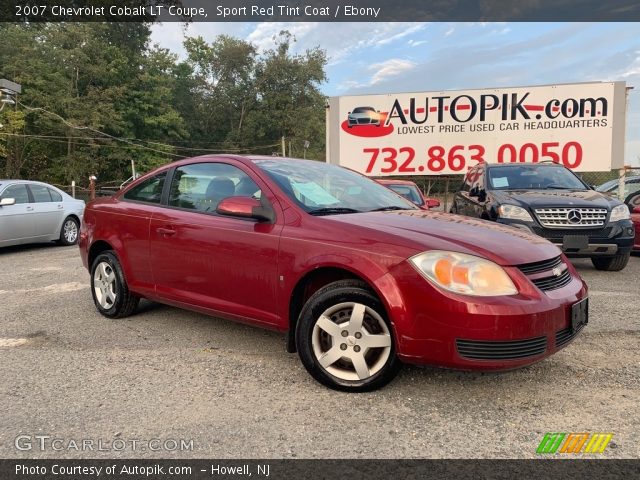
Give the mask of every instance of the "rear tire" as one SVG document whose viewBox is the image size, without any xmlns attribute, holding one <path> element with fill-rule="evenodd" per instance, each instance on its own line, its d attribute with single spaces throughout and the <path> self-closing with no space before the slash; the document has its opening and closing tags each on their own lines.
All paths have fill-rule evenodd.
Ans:
<svg viewBox="0 0 640 480">
<path fill-rule="evenodd" d="M 131 315 L 135 310 L 139 302 L 140 298 L 129 291 L 123 271 L 119 261 L 117 257 L 113 251 L 105 251 L 97 256 L 93 263 L 91 270 L 91 289 L 94 302 L 99 313 L 108 318 L 122 318 Z"/>
<path fill-rule="evenodd" d="M 296 344 L 302 363 L 310 374 L 319 382 L 332 389 L 353 392 L 361 392 L 375 390 L 387 384 L 396 376 L 401 367 L 401 363 L 397 357 L 392 329 L 380 300 L 369 290 L 364 282 L 357 280 L 340 280 L 327 285 L 312 295 L 303 307 L 296 329 Z"/>
<path fill-rule="evenodd" d="M 69 246 L 77 244 L 79 236 L 79 222 L 74 217 L 68 216 L 64 221 L 61 228 L 59 240 L 60 245 Z"/>
<path fill-rule="evenodd" d="M 630 257 L 630 253 L 624 253 L 626 254 L 621 254 L 610 257 L 591 257 L 591 260 L 594 266 L 597 270 L 608 271 L 620 271 L 624 269 L 627 265 Z"/>
</svg>

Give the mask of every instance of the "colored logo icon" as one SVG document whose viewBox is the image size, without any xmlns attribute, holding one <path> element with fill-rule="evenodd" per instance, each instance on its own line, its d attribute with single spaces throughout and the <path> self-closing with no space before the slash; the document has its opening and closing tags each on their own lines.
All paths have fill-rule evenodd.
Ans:
<svg viewBox="0 0 640 480">
<path fill-rule="evenodd" d="M 606 448 L 613 437 L 613 433 L 552 433 L 550 432 L 545 434 L 536 451 L 539 454 L 554 454 L 558 453 L 565 454 L 574 454 L 585 453 L 590 454 L 603 453 Z"/>
</svg>

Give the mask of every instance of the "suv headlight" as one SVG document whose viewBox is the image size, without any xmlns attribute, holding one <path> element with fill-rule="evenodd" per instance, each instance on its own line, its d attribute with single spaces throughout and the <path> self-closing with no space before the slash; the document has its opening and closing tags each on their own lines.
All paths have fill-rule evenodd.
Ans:
<svg viewBox="0 0 640 480">
<path fill-rule="evenodd" d="M 455 252 L 441 251 L 428 251 L 409 258 L 410 263 L 429 281 L 439 287 L 453 292 L 476 296 L 490 296 L 513 295 L 519 293 L 510 278 L 500 266 L 488 260 L 478 257 Z"/>
<path fill-rule="evenodd" d="M 524 208 L 512 205 L 500 205 L 498 208 L 498 213 L 501 218 L 526 221 L 529 222 L 533 222 L 533 219 L 529 212 Z"/>
<path fill-rule="evenodd" d="M 630 219 L 630 214 L 629 209 L 626 205 L 622 204 L 617 206 L 612 209 L 610 219 L 611 222 Z"/>
</svg>

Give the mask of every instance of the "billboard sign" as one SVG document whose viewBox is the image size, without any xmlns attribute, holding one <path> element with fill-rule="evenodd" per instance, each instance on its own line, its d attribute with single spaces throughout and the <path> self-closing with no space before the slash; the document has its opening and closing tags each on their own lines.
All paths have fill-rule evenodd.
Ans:
<svg viewBox="0 0 640 480">
<path fill-rule="evenodd" d="M 479 162 L 500 163 L 553 161 L 577 171 L 606 171 L 623 166 L 626 99 L 625 82 L 599 82 L 527 87 L 455 91 L 331 97 L 327 117 L 327 161 L 347 167 L 371 176 L 435 175 L 463 173 Z"/>
</svg>

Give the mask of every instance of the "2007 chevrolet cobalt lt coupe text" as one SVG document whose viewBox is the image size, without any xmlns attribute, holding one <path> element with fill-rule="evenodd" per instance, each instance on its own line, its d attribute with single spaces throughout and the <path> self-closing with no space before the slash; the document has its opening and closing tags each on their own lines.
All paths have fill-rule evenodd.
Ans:
<svg viewBox="0 0 640 480">
<path fill-rule="evenodd" d="M 587 322 L 587 287 L 559 249 L 548 241 L 515 228 L 445 213 L 422 211 L 387 188 L 352 171 L 320 162 L 292 159 L 224 155 L 199 157 L 176 162 L 151 172 L 112 197 L 91 202 L 86 211 L 80 239 L 81 259 L 90 272 L 92 296 L 100 313 L 113 319 L 134 313 L 139 297 L 286 332 L 288 351 L 298 351 L 303 364 L 314 378 L 331 388 L 360 392 L 380 387 L 394 378 L 402 362 L 458 368 L 494 370 L 515 368 L 536 362 L 566 346 Z"/>
</svg>

